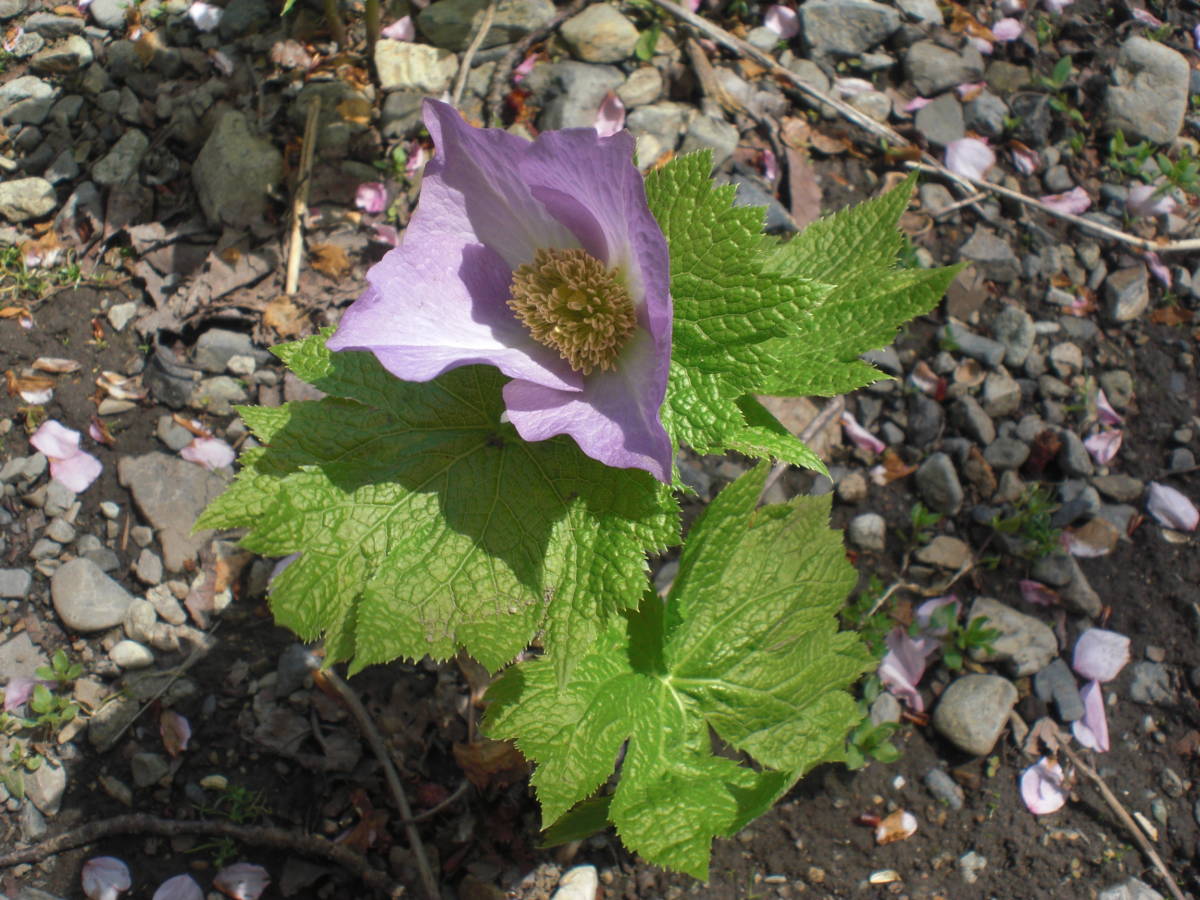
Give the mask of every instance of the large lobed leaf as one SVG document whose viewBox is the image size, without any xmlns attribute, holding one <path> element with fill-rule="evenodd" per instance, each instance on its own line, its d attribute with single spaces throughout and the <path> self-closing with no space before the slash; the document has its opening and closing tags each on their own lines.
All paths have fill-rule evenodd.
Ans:
<svg viewBox="0 0 1200 900">
<path fill-rule="evenodd" d="M 297 375 L 331 396 L 315 402 L 290 403 L 280 408 L 245 408 L 240 411 L 263 448 L 246 453 L 236 483 L 205 512 L 198 527 L 249 527 L 243 545 L 266 556 L 301 555 L 272 582 L 271 601 L 278 620 L 307 640 L 324 636 L 329 660 L 353 659 L 352 669 L 401 657 L 449 658 L 462 646 L 492 670 L 511 660 L 543 628 L 561 678 L 617 611 L 636 604 L 646 584 L 646 552 L 660 550 L 677 538 L 677 510 L 668 493 L 643 471 L 610 469 L 586 457 L 565 437 L 530 445 L 500 421 L 502 375 L 488 367 L 464 367 L 425 384 L 398 381 L 368 353 L 330 353 L 319 336 L 280 348 L 278 353 Z"/>
<path fill-rule="evenodd" d="M 580 662 L 561 692 L 552 665 L 541 659 L 511 667 L 493 687 L 485 727 L 494 737 L 511 738 L 538 767 L 532 779 L 548 825 L 596 792 L 610 776 L 622 745 L 628 745 L 607 814 L 627 847 L 656 863 L 706 878 L 712 837 L 731 834 L 769 807 L 804 771 L 821 761 L 839 758 L 845 735 L 860 719 L 846 688 L 873 664 L 857 635 L 837 632 L 836 613 L 854 582 L 854 569 L 845 559 L 839 534 L 827 528 L 829 498 L 798 498 L 784 505 L 755 509 L 768 469 L 762 464 L 720 493 L 689 533 L 675 582 L 665 603 L 652 594 L 610 629 Z M 727 744 L 754 757 L 763 768 L 755 770 L 712 751 L 709 728 Z"/>
</svg>

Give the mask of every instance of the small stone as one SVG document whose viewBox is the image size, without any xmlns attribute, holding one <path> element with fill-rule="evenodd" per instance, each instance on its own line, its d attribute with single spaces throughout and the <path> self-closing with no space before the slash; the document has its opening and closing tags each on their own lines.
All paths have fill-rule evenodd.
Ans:
<svg viewBox="0 0 1200 900">
<path fill-rule="evenodd" d="M 1134 386 L 1131 374 L 1124 370 L 1112 370 L 1101 373 L 1098 380 L 1110 404 L 1117 410 L 1125 410 L 1133 400 Z"/>
<path fill-rule="evenodd" d="M 30 843 L 40 840 L 46 833 L 48 829 L 46 819 L 33 803 L 25 803 L 21 805 L 19 822 L 21 837 L 23 841 Z M 20 900 L 59 900 L 52 895 L 33 889 L 25 888 L 18 896 Z"/>
<path fill-rule="evenodd" d="M 1007 679 L 993 675 L 970 674 L 959 677 L 946 688 L 938 702 L 933 718 L 934 727 L 944 737 L 960 749 L 974 756 L 983 756 L 991 752 L 1017 699 L 1017 690 Z"/>
<path fill-rule="evenodd" d="M 991 138 L 997 138 L 1003 134 L 1010 112 L 1007 104 L 999 97 L 987 90 L 983 90 L 965 105 L 964 111 L 965 125 L 967 129 Z"/>
<path fill-rule="evenodd" d="M 965 120 L 962 106 L 953 93 L 945 93 L 918 111 L 914 123 L 917 130 L 931 144 L 937 147 L 942 147 L 965 136 Z"/>
<path fill-rule="evenodd" d="M 876 551 L 884 551 L 886 543 L 886 522 L 882 516 L 875 513 L 866 513 L 856 517 L 851 521 L 848 532 L 851 542 L 864 549 Z"/>
<path fill-rule="evenodd" d="M 939 452 L 930 456 L 919 468 L 916 474 L 916 481 L 919 492 L 923 500 L 930 509 L 948 515 L 957 515 L 961 507 L 963 499 L 963 490 L 953 463 L 945 453 Z"/>
<path fill-rule="evenodd" d="M 1063 429 L 1058 433 L 1063 444 L 1057 457 L 1058 465 L 1066 475 L 1072 477 L 1087 477 L 1093 474 L 1094 468 L 1091 458 L 1080 438 L 1071 429 Z"/>
<path fill-rule="evenodd" d="M 155 606 L 147 599 L 138 598 L 131 603 L 123 619 L 123 626 L 126 636 L 131 640 L 144 643 L 148 642 L 157 623 L 157 616 Z"/>
<path fill-rule="evenodd" d="M 141 752 L 133 755 L 130 759 L 131 776 L 135 785 L 140 788 L 147 788 L 160 782 L 170 771 L 170 764 L 166 757 L 161 754 L 149 752 Z"/>
<path fill-rule="evenodd" d="M 976 647 L 970 652 L 973 659 L 983 662 L 1000 661 L 1006 663 L 1013 677 L 1031 675 L 1045 668 L 1057 654 L 1057 640 L 1052 630 L 1038 619 L 1020 612 L 992 598 L 980 597 L 973 602 L 967 622 L 980 618 L 987 618 L 986 626 L 1001 632 L 992 642 L 990 651 Z"/>
<path fill-rule="evenodd" d="M 7 599 L 23 599 L 27 597 L 32 583 L 32 576 L 28 570 L 22 569 L 5 568 L 0 570 L 0 598 Z"/>
<path fill-rule="evenodd" d="M 548 130 L 575 127 L 591 127 L 595 121 L 597 112 L 606 95 L 623 84 L 625 76 L 617 67 L 590 64 L 572 60 L 566 60 L 535 69 L 528 80 L 532 90 L 539 79 L 544 79 L 541 93 L 547 97 L 538 121 L 539 127 Z M 642 138 L 648 131 L 658 138 L 659 153 L 675 149 L 685 116 L 691 110 L 679 103 L 657 103 L 635 109 L 626 119 L 626 126 L 638 140 L 639 163 L 652 164 L 657 157 L 657 153 L 647 162 L 644 158 Z M 671 134 L 659 133 L 650 123 L 662 124 L 663 113 L 671 110 L 671 124 L 664 129 Z"/>
<path fill-rule="evenodd" d="M 1162 895 L 1144 882 L 1134 877 L 1130 877 L 1124 881 L 1101 890 L 1097 896 L 1097 900 L 1164 900 Z"/>
<path fill-rule="evenodd" d="M 998 282 L 1010 282 L 1019 278 L 1021 273 L 1019 261 L 1009 244 L 990 229 L 981 227 L 975 230 L 969 240 L 959 248 L 959 255 L 964 259 L 970 261 L 986 280 Z"/>
<path fill-rule="evenodd" d="M 1149 304 L 1149 284 L 1147 268 L 1140 264 L 1135 266 L 1117 270 L 1109 275 L 1104 283 L 1105 302 L 1105 311 L 1108 318 L 1116 322 L 1131 321 L 1140 317 Z"/>
<path fill-rule="evenodd" d="M 221 116 L 199 152 L 192 170 L 192 180 L 200 204 L 209 223 L 215 226 L 225 225 L 234 228 L 246 228 L 261 218 L 267 208 L 269 194 L 281 180 L 283 173 L 283 158 L 274 145 L 251 132 L 249 122 L 244 113 L 229 109 Z"/>
<path fill-rule="evenodd" d="M 968 884 L 975 884 L 978 880 L 980 873 L 987 865 L 987 859 L 976 851 L 972 850 L 960 857 L 957 861 L 959 871 L 964 881 Z"/>
<path fill-rule="evenodd" d="M 999 369 L 988 374 L 983 384 L 981 405 L 986 414 L 993 417 L 1002 417 L 1012 415 L 1019 410 L 1022 397 L 1019 384 L 1006 370 Z"/>
<path fill-rule="evenodd" d="M 121 640 L 109 652 L 109 656 L 112 661 L 123 669 L 138 669 L 147 667 L 153 664 L 154 660 L 153 652 L 146 646 L 131 640 Z"/>
<path fill-rule="evenodd" d="M 95 164 L 92 169 L 93 180 L 103 186 L 114 186 L 135 180 L 150 145 L 150 139 L 139 129 L 127 129 L 112 147 L 110 151 Z"/>
<path fill-rule="evenodd" d="M 248 402 L 249 398 L 244 383 L 229 376 L 220 375 L 198 381 L 189 398 L 189 405 L 195 408 L 205 410 L 217 415 L 232 415 L 234 405 Z"/>
<path fill-rule="evenodd" d="M 88 66 L 95 58 L 89 42 L 84 36 L 72 35 L 61 41 L 38 51 L 29 62 L 30 70 L 38 74 L 63 75 L 74 73 Z"/>
<path fill-rule="evenodd" d="M 1075 677 L 1066 662 L 1060 657 L 1056 657 L 1034 676 L 1034 689 L 1038 698 L 1047 703 L 1053 702 L 1056 706 L 1060 722 L 1073 722 L 1083 717 L 1084 709 Z"/>
<path fill-rule="evenodd" d="M 943 769 L 933 768 L 925 775 L 924 782 L 926 786 L 936 799 L 955 810 L 963 809 L 965 797 L 963 789 Z"/>
<path fill-rule="evenodd" d="M 48 816 L 56 815 L 60 809 L 67 786 L 67 773 L 64 766 L 47 760 L 34 772 L 25 774 L 26 798 L 36 806 L 40 812 Z"/>
<path fill-rule="evenodd" d="M 106 314 L 108 320 L 114 329 L 119 332 L 123 331 L 127 324 L 137 315 L 138 309 L 138 304 L 135 300 L 122 303 L 116 304 L 109 308 Z"/>
<path fill-rule="evenodd" d="M 981 81 L 984 70 L 982 55 L 973 47 L 968 46 L 961 54 L 946 48 L 932 41 L 920 41 L 911 45 L 905 53 L 904 65 L 907 76 L 921 96 L 933 96 L 959 84 Z"/>
<path fill-rule="evenodd" d="M 951 319 L 941 330 L 942 339 L 957 347 L 963 354 L 984 364 L 989 368 L 994 368 L 1002 363 L 1006 354 L 1006 347 L 999 342 L 976 334 L 960 322 Z"/>
<path fill-rule="evenodd" d="M 46 216 L 56 208 L 57 202 L 53 186 L 49 181 L 39 177 L 31 177 L 5 181 L 0 184 L 0 215 L 11 222 L 22 222 Z"/>
<path fill-rule="evenodd" d="M 40 125 L 46 118 L 61 93 L 61 89 L 44 80 L 31 75 L 22 75 L 0 86 L 0 119 L 12 123 Z"/>
<path fill-rule="evenodd" d="M 1055 345 L 1051 350 L 1049 356 L 1050 365 L 1059 376 L 1065 380 L 1083 369 L 1083 352 L 1076 344 L 1069 342 L 1063 342 Z"/>
<path fill-rule="evenodd" d="M 481 23 L 489 4 L 488 0 L 439 0 L 422 9 L 417 16 L 418 29 L 434 46 L 456 51 L 464 50 Z M 533 30 L 548 23 L 557 14 L 552 0 L 500 0 L 495 6 L 492 24 L 480 48 L 486 49 L 519 40 Z"/>
<path fill-rule="evenodd" d="M 865 500 L 868 496 L 869 488 L 866 478 L 862 472 L 855 470 L 849 472 L 838 480 L 836 487 L 838 497 L 844 502 L 851 504 L 856 504 Z"/>
<path fill-rule="evenodd" d="M 207 372 L 217 374 L 225 372 L 231 359 L 238 355 L 254 356 L 256 351 L 252 339 L 247 333 L 224 328 L 210 328 L 198 338 L 193 349 L 193 360 L 195 365 Z"/>
<path fill-rule="evenodd" d="M 1148 705 L 1167 706 L 1176 705 L 1177 698 L 1172 686 L 1169 672 L 1164 664 L 1147 661 L 1139 661 L 1132 664 L 1131 669 L 1132 676 L 1129 691 L 1130 698 L 1135 702 Z"/>
<path fill-rule="evenodd" d="M 958 570 L 968 563 L 971 558 L 971 550 L 967 543 L 957 538 L 946 535 L 939 535 L 929 544 L 916 552 L 915 556 L 918 561 L 926 564 L 953 571 Z"/>
<path fill-rule="evenodd" d="M 885 40 L 900 27 L 900 15 L 895 9 L 869 0 L 810 0 L 799 9 L 804 39 L 807 47 L 813 55 L 842 57 L 858 55 Z"/>
<path fill-rule="evenodd" d="M 1000 437 L 986 447 L 984 451 L 984 458 L 996 471 L 1009 472 L 1019 469 L 1030 456 L 1030 449 L 1028 445 L 1019 439 L 1011 437 Z"/>
<path fill-rule="evenodd" d="M 49 665 L 49 660 L 45 652 L 31 641 L 28 632 L 20 632 L 0 644 L 0 672 L 7 678 L 19 677 L 34 678 L 37 667 Z"/>
<path fill-rule="evenodd" d="M 76 529 L 68 522 L 64 518 L 56 517 L 48 525 L 45 531 L 45 535 L 52 540 L 56 541 L 61 544 L 69 543 L 75 539 L 76 535 Z"/>
<path fill-rule="evenodd" d="M 1190 71 L 1186 57 L 1164 44 L 1135 34 L 1123 43 L 1111 75 L 1113 81 L 1105 97 L 1104 129 L 1111 133 L 1121 129 L 1132 144 L 1144 138 L 1154 144 L 1169 144 L 1176 138 L 1184 124 L 1188 101 Z"/>
<path fill-rule="evenodd" d="M 159 440 L 174 452 L 178 452 L 190 444 L 194 437 L 191 432 L 176 423 L 173 417 L 169 415 L 159 416 L 156 429 L 156 434 Z"/>
<path fill-rule="evenodd" d="M 643 66 L 634 70 L 616 92 L 618 97 L 627 109 L 631 110 L 637 107 L 653 103 L 661 97 L 663 90 L 663 81 L 661 72 L 655 66 Z"/>
<path fill-rule="evenodd" d="M 899 700 L 891 692 L 884 691 L 878 695 L 871 705 L 869 716 L 872 725 L 876 726 L 887 723 L 898 723 L 901 718 L 902 712 Z"/>
<path fill-rule="evenodd" d="M 140 704 L 135 698 L 118 693 L 114 698 L 96 708 L 88 721 L 88 739 L 95 749 L 102 753 L 112 748 L 120 736 L 139 714 Z"/>
<path fill-rule="evenodd" d="M 1141 497 L 1145 487 L 1144 483 L 1140 480 L 1124 474 L 1113 474 L 1093 477 L 1092 484 L 1099 493 L 1120 503 L 1133 503 Z"/>
<path fill-rule="evenodd" d="M 134 570 L 139 580 L 148 585 L 155 585 L 161 582 L 163 575 L 163 565 L 159 556 L 146 547 L 141 551 L 135 564 Z"/>
<path fill-rule="evenodd" d="M 121 623 L 133 598 L 122 586 L 110 578 L 93 562 L 84 558 L 77 558 L 66 563 L 57 570 L 51 580 L 51 595 L 56 610 L 65 625 L 72 630 L 87 633 L 103 630 Z"/>
<path fill-rule="evenodd" d="M 562 24 L 560 31 L 561 36 L 576 57 L 586 62 L 599 63 L 610 63 L 623 61 L 631 55 L 639 38 L 638 28 L 614 6 L 604 3 L 597 3 L 588 7 Z"/>
<path fill-rule="evenodd" d="M 965 395 L 953 403 L 950 410 L 951 418 L 963 432 L 975 441 L 984 445 L 989 444 L 996 439 L 996 429 L 992 420 L 975 398 L 969 395 Z"/>
<path fill-rule="evenodd" d="M 680 152 L 684 154 L 706 149 L 713 153 L 713 168 L 718 167 L 732 155 L 738 144 L 739 136 L 737 127 L 723 120 L 708 116 L 698 116 L 693 119 L 686 132 Z"/>
<path fill-rule="evenodd" d="M 456 56 L 449 51 L 424 44 L 385 39 L 376 42 L 374 58 L 381 89 L 386 92 L 397 91 L 419 91 L 437 95 L 448 89 L 457 72 L 458 64 Z"/>
</svg>

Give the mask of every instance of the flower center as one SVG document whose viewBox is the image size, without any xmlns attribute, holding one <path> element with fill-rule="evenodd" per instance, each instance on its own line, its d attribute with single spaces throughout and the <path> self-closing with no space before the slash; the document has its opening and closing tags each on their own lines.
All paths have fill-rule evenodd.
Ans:
<svg viewBox="0 0 1200 900">
<path fill-rule="evenodd" d="M 508 305 L 538 342 L 557 351 L 576 370 L 587 376 L 595 369 L 612 370 L 622 348 L 637 327 L 634 303 L 617 270 L 611 269 L 581 249 L 538 249 L 532 263 L 520 266 L 513 274 Z"/>
</svg>

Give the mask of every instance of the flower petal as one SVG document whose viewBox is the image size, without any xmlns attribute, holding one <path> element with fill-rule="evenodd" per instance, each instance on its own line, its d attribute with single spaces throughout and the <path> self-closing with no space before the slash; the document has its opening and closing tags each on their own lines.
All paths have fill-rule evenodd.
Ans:
<svg viewBox="0 0 1200 900">
<path fill-rule="evenodd" d="M 832 85 L 833 90 L 840 98 L 850 98 L 864 93 L 876 91 L 873 83 L 862 78 L 848 77 L 834 78 Z"/>
<path fill-rule="evenodd" d="M 941 637 L 948 633 L 949 628 L 944 626 L 938 627 L 931 627 L 931 620 L 938 611 L 948 606 L 955 607 L 955 620 L 961 610 L 961 603 L 955 594 L 929 599 L 918 606 L 914 612 L 914 620 L 920 628 L 923 636 L 934 638 Z"/>
<path fill-rule="evenodd" d="M 204 900 L 203 891 L 192 877 L 186 874 L 182 874 L 173 877 L 162 883 L 154 894 L 152 900 Z"/>
<path fill-rule="evenodd" d="M 380 33 L 381 36 L 388 39 L 406 42 L 410 42 L 414 40 L 416 36 L 414 24 L 411 15 L 406 15 L 382 29 Z"/>
<path fill-rule="evenodd" d="M 1058 593 L 1040 582 L 1028 579 L 1021 579 L 1018 584 L 1023 600 L 1034 605 L 1045 606 L 1051 606 L 1058 605 L 1061 601 Z"/>
<path fill-rule="evenodd" d="M 188 14 L 196 28 L 203 32 L 211 32 L 217 28 L 221 20 L 224 11 L 221 7 L 198 0 L 194 1 L 188 9 Z"/>
<path fill-rule="evenodd" d="M 938 649 L 940 642 L 933 639 L 913 639 L 902 627 L 895 627 L 887 636 L 885 640 L 888 650 L 880 664 L 877 674 L 884 686 L 913 710 L 919 712 L 924 710 L 923 700 L 917 689 L 925 670 L 927 657 Z"/>
<path fill-rule="evenodd" d="M 1036 151 L 1022 144 L 1014 142 L 1010 149 L 1013 165 L 1018 171 L 1025 175 L 1032 175 L 1040 165 L 1040 156 Z"/>
<path fill-rule="evenodd" d="M 879 454 L 886 449 L 886 444 L 861 426 L 851 412 L 845 411 L 841 415 L 840 421 L 847 436 L 856 446 L 871 453 Z"/>
<path fill-rule="evenodd" d="M 775 32 L 782 40 L 789 40 L 797 35 L 799 31 L 798 15 L 794 9 L 776 4 L 768 8 L 763 19 L 763 26 Z"/>
<path fill-rule="evenodd" d="M 32 694 L 34 686 L 38 683 L 35 679 L 19 676 L 9 677 L 8 683 L 3 687 L 4 695 L 3 712 L 10 713 L 22 707 L 29 699 Z"/>
<path fill-rule="evenodd" d="M 97 458 L 84 451 L 78 451 L 68 457 L 50 460 L 50 476 L 77 494 L 82 492 L 91 485 L 102 472 L 103 466 Z"/>
<path fill-rule="evenodd" d="M 1110 425 L 1121 425 L 1125 422 L 1123 418 L 1112 406 L 1102 388 L 1098 390 L 1096 402 L 1097 408 L 1098 418 L 1101 424 Z"/>
<path fill-rule="evenodd" d="M 1072 733 L 1083 746 L 1098 752 L 1107 752 L 1110 748 L 1109 736 L 1103 696 L 1100 683 L 1094 680 L 1089 682 L 1080 690 L 1080 696 L 1083 702 L 1084 714 L 1082 718 L 1072 723 Z"/>
<path fill-rule="evenodd" d="M 366 182 L 359 184 L 356 193 L 355 204 L 357 208 L 368 214 L 376 214 L 382 212 L 387 206 L 388 195 L 386 187 L 382 182 Z"/>
<path fill-rule="evenodd" d="M 1049 195 L 1044 195 L 1039 198 L 1043 204 L 1060 212 L 1078 215 L 1090 208 L 1091 200 L 1085 189 L 1080 186 L 1077 186 L 1071 190 L 1061 193 Z"/>
<path fill-rule="evenodd" d="M 43 453 L 47 458 L 52 459 L 68 457 L 79 451 L 80 433 L 64 426 L 56 420 L 48 419 L 31 435 L 29 442 L 33 447 Z"/>
<path fill-rule="evenodd" d="M 257 900 L 270 883 L 270 878 L 265 868 L 251 863 L 239 862 L 222 869 L 214 878 L 213 885 L 234 900 Z"/>
<path fill-rule="evenodd" d="M 1149 486 L 1147 496 L 1147 510 L 1159 522 L 1167 527 L 1183 531 L 1194 531 L 1200 523 L 1200 510 L 1181 492 L 1169 486 L 1153 482 Z"/>
<path fill-rule="evenodd" d="M 985 142 L 976 138 L 963 138 L 951 142 L 946 146 L 944 160 L 946 167 L 956 174 L 982 180 L 987 172 L 995 163 L 995 154 Z"/>
<path fill-rule="evenodd" d="M 1020 781 L 1020 790 L 1023 801 L 1029 810 L 1036 815 L 1051 814 L 1061 808 L 1066 802 L 1066 795 L 1063 789 L 1064 772 L 1059 764 L 1043 757 L 1035 764 L 1023 771 Z"/>
<path fill-rule="evenodd" d="M 1170 270 L 1162 261 L 1158 254 L 1152 251 L 1147 251 L 1143 253 L 1143 257 L 1149 270 L 1166 288 L 1170 289 L 1173 284 L 1173 280 Z"/>
<path fill-rule="evenodd" d="M 1009 42 L 1017 39 L 1021 35 L 1023 28 L 1019 20 L 1009 17 L 998 20 L 990 29 L 998 42 Z"/>
<path fill-rule="evenodd" d="M 609 137 L 621 131 L 625 123 L 625 106 L 615 92 L 610 90 L 606 94 L 597 111 L 594 124 L 597 134 L 601 137 Z"/>
<path fill-rule="evenodd" d="M 231 465 L 237 455 L 229 444 L 221 439 L 210 437 L 206 438 L 196 437 L 186 446 L 180 450 L 180 456 L 187 461 L 200 465 L 211 471 Z"/>
<path fill-rule="evenodd" d="M 1123 433 L 1120 429 L 1111 429 L 1093 434 L 1083 441 L 1085 447 L 1098 465 L 1107 465 L 1116 455 L 1122 443 Z"/>
<path fill-rule="evenodd" d="M 1145 9 L 1130 6 L 1129 11 L 1132 17 L 1137 21 L 1155 28 L 1163 28 L 1164 22 Z"/>
<path fill-rule="evenodd" d="M 114 857 L 96 857 L 87 861 L 82 868 L 81 875 L 82 889 L 89 900 L 115 900 L 118 894 L 131 889 L 131 880 L 129 870 L 124 862 Z"/>
<path fill-rule="evenodd" d="M 1055 14 L 1061 14 L 1066 7 L 1072 4 L 1075 0 L 1042 0 L 1043 7 L 1048 11 Z"/>
<path fill-rule="evenodd" d="M 1153 184 L 1138 183 L 1130 187 L 1127 195 L 1126 204 L 1127 213 L 1134 216 L 1150 217 L 1172 213 L 1177 206 L 1176 199 L 1167 192 L 1160 192 L 1160 187 Z"/>
<path fill-rule="evenodd" d="M 1072 668 L 1085 679 L 1104 683 L 1113 680 L 1130 659 L 1130 639 L 1118 633 L 1104 629 L 1092 628 L 1084 632 L 1079 638 L 1075 646 L 1072 663 Z"/>
<path fill-rule="evenodd" d="M 917 96 L 907 102 L 903 107 L 904 112 L 915 112 L 923 108 L 933 102 L 932 99 L 921 96 Z"/>
</svg>

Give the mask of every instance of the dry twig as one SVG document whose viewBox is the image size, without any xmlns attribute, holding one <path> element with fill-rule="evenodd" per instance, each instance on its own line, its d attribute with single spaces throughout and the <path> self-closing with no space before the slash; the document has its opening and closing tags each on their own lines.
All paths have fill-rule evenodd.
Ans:
<svg viewBox="0 0 1200 900">
<path fill-rule="evenodd" d="M 804 429 L 798 439 L 807 444 L 811 443 L 820 432 L 833 420 L 840 417 L 845 408 L 845 398 L 839 395 L 830 400 Z M 764 496 L 789 467 L 789 463 L 781 461 L 775 463 L 765 482 L 760 497 Z"/>
<path fill-rule="evenodd" d="M 459 107 L 469 76 L 472 62 L 488 33 L 493 23 L 496 11 L 496 0 L 490 0 L 478 30 L 464 53 L 458 72 L 450 103 L 456 108 Z"/>
<path fill-rule="evenodd" d="M 292 216 L 284 291 L 286 295 L 293 295 L 297 289 L 301 256 L 303 251 L 303 222 L 306 210 L 316 143 L 317 126 L 321 105 L 321 96 L 313 96 L 309 106 L 305 127 L 296 187 L 291 212 Z"/>
</svg>

